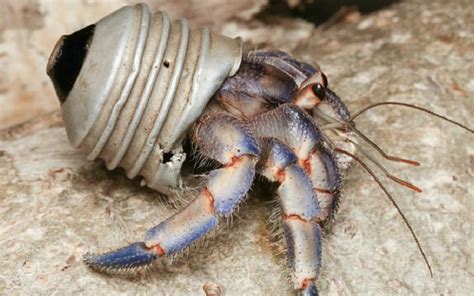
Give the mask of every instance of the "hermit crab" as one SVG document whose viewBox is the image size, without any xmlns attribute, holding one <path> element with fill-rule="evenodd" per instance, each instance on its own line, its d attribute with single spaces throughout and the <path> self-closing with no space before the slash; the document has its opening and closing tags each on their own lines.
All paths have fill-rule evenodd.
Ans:
<svg viewBox="0 0 474 296">
<path fill-rule="evenodd" d="M 373 161 L 391 180 L 417 191 L 415 186 L 390 174 L 367 153 L 358 148 L 358 139 L 367 142 L 387 159 L 412 164 L 417 162 L 388 155 L 356 128 L 354 119 L 368 109 L 389 104 L 418 109 L 458 125 L 472 133 L 472 129 L 423 108 L 399 102 L 388 102 L 371 105 L 351 115 L 343 102 L 330 88 L 326 77 L 319 68 L 300 61 L 281 51 L 245 50 L 241 40 L 210 33 L 208 29 L 190 29 L 186 20 L 171 22 L 165 12 L 151 13 L 145 4 L 124 7 L 93 24 L 72 34 L 61 37 L 50 56 L 47 69 L 61 103 L 61 109 L 70 143 L 87 153 L 89 160 L 99 158 L 105 161 L 108 169 L 123 168 L 129 178 L 141 176 L 144 184 L 164 194 L 172 195 L 182 189 L 181 168 L 185 162 L 193 162 L 200 158 L 213 162 L 215 168 L 207 174 L 205 181 L 192 201 L 178 212 L 146 232 L 142 240 L 120 249 L 102 254 L 86 254 L 83 261 L 95 270 L 110 270 L 131 269 L 149 265 L 161 257 L 179 253 L 214 229 L 222 218 L 229 217 L 246 196 L 257 174 L 278 185 L 277 193 L 292 285 L 299 295 L 317 295 L 316 281 L 321 264 L 322 229 L 333 219 L 339 200 L 343 173 L 353 159 L 361 164 L 374 178 L 397 208 L 396 204 L 364 160 Z M 403 216 L 428 266 L 428 262 L 409 224 Z M 184 142 L 191 143 L 191 152 L 183 147 Z M 188 157 L 192 152 L 199 157 Z"/>
</svg>

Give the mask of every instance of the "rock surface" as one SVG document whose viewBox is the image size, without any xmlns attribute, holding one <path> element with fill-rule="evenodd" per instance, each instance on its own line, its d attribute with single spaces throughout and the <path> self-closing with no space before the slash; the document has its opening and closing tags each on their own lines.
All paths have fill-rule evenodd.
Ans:
<svg viewBox="0 0 474 296">
<path fill-rule="evenodd" d="M 0 124 L 7 129 L 1 131 L 0 161 L 0 294 L 113 294 L 204 295 L 204 289 L 222 290 L 225 295 L 292 295 L 284 260 L 270 241 L 267 222 L 272 206 L 257 187 L 231 224 L 186 257 L 134 276 L 106 276 L 88 270 L 79 258 L 87 251 L 102 251 L 140 238 L 144 231 L 174 212 L 173 206 L 155 192 L 139 186 L 140 180 L 128 180 L 121 171 L 108 172 L 100 162 L 87 162 L 81 152 L 69 146 L 58 112 L 50 113 L 19 126 L 7 127 L 58 107 L 53 90 L 44 73 L 47 54 L 59 35 L 94 21 L 113 9 L 109 1 L 84 1 L 87 11 L 75 1 L 64 2 L 40 0 L 36 9 L 43 17 L 9 22 L 15 26 L 0 31 L 0 61 L 8 70 L 0 75 L 0 93 L 3 97 Z M 342 202 L 334 224 L 325 236 L 322 271 L 318 283 L 322 295 L 448 294 L 467 295 L 474 289 L 473 234 L 474 143 L 472 134 L 421 113 L 396 107 L 382 107 L 370 111 L 357 119 L 358 127 L 389 153 L 421 161 L 422 167 L 411 167 L 382 161 L 393 173 L 411 181 L 425 190 L 420 195 L 385 181 L 414 228 L 433 268 L 434 278 L 430 276 L 408 231 L 395 210 L 370 178 L 356 166 L 346 173 Z M 349 14 L 336 24 L 316 28 L 303 20 L 275 18 L 245 22 L 230 20 L 222 21 L 222 32 L 232 36 L 240 35 L 259 48 L 279 48 L 311 63 L 319 63 L 329 78 L 331 86 L 353 111 L 370 103 L 386 101 L 401 101 L 427 107 L 471 126 L 474 115 L 474 17 L 471 0 L 429 1 L 417 0 L 399 3 L 368 15 Z M 20 10 L 27 14 L 37 15 L 34 10 Z"/>
</svg>

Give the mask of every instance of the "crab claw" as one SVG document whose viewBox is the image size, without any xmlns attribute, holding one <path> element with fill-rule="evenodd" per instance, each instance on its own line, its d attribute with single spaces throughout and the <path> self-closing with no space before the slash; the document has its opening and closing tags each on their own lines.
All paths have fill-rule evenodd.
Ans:
<svg viewBox="0 0 474 296">
<path fill-rule="evenodd" d="M 98 254 L 96 255 L 88 253 L 83 256 L 83 261 L 91 268 L 97 270 L 109 270 L 113 271 L 116 270 L 141 267 L 150 264 L 159 257 L 153 248 L 147 248 L 144 242 L 136 242 L 128 246 L 109 252 L 102 254 Z"/>
</svg>

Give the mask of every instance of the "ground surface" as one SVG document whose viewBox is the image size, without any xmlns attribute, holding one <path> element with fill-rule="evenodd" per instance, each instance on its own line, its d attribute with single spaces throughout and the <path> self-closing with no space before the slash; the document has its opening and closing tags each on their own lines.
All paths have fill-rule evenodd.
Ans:
<svg viewBox="0 0 474 296">
<path fill-rule="evenodd" d="M 27 27 L 5 29 L 0 36 L 1 62 L 11 70 L 0 79 L 2 98 L 1 123 L 3 127 L 0 152 L 0 294 L 117 294 L 202 295 L 205 283 L 217 283 L 227 295 L 291 295 L 283 259 L 269 241 L 266 220 L 272 207 L 257 189 L 242 207 L 231 226 L 185 259 L 133 278 L 101 275 L 88 270 L 79 258 L 87 251 L 101 251 L 140 238 L 143 232 L 173 212 L 154 191 L 139 187 L 139 180 L 127 180 L 121 172 L 108 172 L 100 162 L 87 162 L 82 154 L 69 146 L 58 112 L 46 115 L 22 126 L 8 127 L 13 124 L 57 108 L 52 89 L 43 74 L 46 57 L 58 34 L 48 33 L 73 15 L 77 15 L 76 22 L 82 25 L 92 22 L 107 12 L 110 6 L 96 1 L 84 1 L 95 8 L 87 15 L 80 6 L 58 17 L 49 1 L 40 1 L 41 24 L 29 23 Z M 417 168 L 394 164 L 386 164 L 396 174 L 413 182 L 424 189 L 423 193 L 417 194 L 389 183 L 389 187 L 410 221 L 433 267 L 435 278 L 431 278 L 408 232 L 395 210 L 368 176 L 355 167 L 347 172 L 341 205 L 336 220 L 324 241 L 323 266 L 318 284 L 323 295 L 354 295 L 419 294 L 468 295 L 474 290 L 473 234 L 474 142 L 471 134 L 423 114 L 397 108 L 385 108 L 371 111 L 358 119 L 358 127 L 390 153 L 418 160 L 423 164 Z M 240 35 L 260 48 L 280 48 L 310 62 L 318 62 L 329 77 L 331 85 L 353 111 L 371 102 L 394 100 L 425 106 L 471 126 L 474 113 L 474 17 L 471 0 L 400 2 L 367 16 L 351 14 L 323 30 L 301 20 L 273 19 L 270 23 L 225 21 L 220 29 L 228 35 Z M 66 22 L 66 31 L 76 27 Z"/>
</svg>

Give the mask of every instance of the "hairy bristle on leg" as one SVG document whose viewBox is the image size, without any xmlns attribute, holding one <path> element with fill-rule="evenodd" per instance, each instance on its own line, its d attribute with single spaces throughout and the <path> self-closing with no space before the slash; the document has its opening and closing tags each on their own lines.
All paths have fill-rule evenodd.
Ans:
<svg viewBox="0 0 474 296">
<path fill-rule="evenodd" d="M 147 231 L 143 241 L 134 243 L 128 246 L 108 253 L 96 255 L 85 255 L 84 260 L 91 268 L 101 270 L 117 270 L 129 268 L 135 268 L 148 265 L 160 257 L 176 254 L 186 248 L 192 243 L 201 238 L 212 229 L 217 226 L 219 218 L 229 216 L 246 195 L 253 181 L 256 165 L 260 151 L 256 141 L 248 130 L 237 119 L 224 117 L 209 117 L 198 124 L 195 135 L 195 139 L 205 157 L 212 158 L 222 164 L 222 168 L 210 171 L 207 182 L 198 195 L 183 209 L 161 223 Z"/>
</svg>

